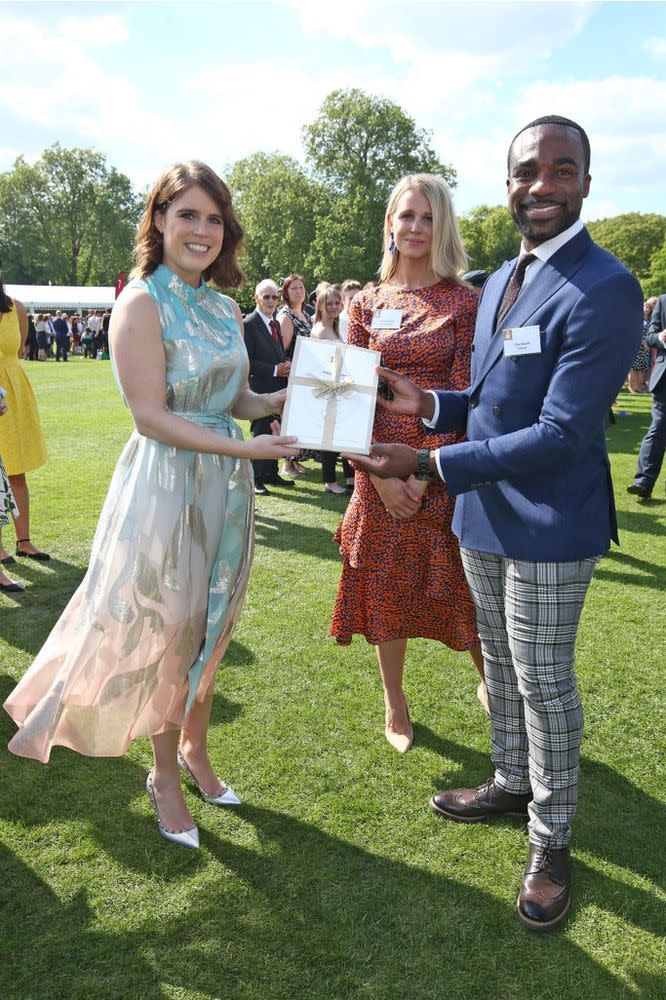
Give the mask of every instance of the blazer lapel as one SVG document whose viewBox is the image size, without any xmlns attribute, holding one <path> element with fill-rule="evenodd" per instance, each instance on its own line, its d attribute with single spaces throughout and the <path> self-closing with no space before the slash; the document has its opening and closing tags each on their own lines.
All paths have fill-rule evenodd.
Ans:
<svg viewBox="0 0 666 1000">
<path fill-rule="evenodd" d="M 490 277 L 484 287 L 479 305 L 474 341 L 474 350 L 472 370 L 472 384 L 475 385 L 484 366 L 486 357 L 491 347 L 495 326 L 495 318 L 511 274 L 515 265 L 515 261 L 505 261 L 501 268 Z"/>
<path fill-rule="evenodd" d="M 277 358 L 278 362 L 284 360 L 284 351 L 280 343 L 276 343 L 272 336 L 272 335 L 262 317 L 260 316 L 258 311 L 255 311 L 255 322 L 257 325 L 258 329 L 260 329 L 265 340 Z"/>
<path fill-rule="evenodd" d="M 591 245 L 591 239 L 585 229 L 574 237 L 541 266 L 538 273 L 520 295 L 501 323 L 501 329 L 496 324 L 497 310 L 510 276 L 515 266 L 517 258 L 508 265 L 507 273 L 503 281 L 494 288 L 494 295 L 488 303 L 489 308 L 494 305 L 494 313 L 485 313 L 486 329 L 493 331 L 484 356 L 480 360 L 479 368 L 474 381 L 474 386 L 478 385 L 485 377 L 503 353 L 503 338 L 500 330 L 530 325 L 533 316 L 562 286 L 568 282 L 581 265 L 582 259 Z"/>
</svg>

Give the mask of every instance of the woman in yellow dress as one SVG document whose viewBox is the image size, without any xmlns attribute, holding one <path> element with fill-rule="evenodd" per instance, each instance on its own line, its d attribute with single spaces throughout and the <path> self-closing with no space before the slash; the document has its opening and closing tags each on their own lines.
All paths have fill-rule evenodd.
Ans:
<svg viewBox="0 0 666 1000">
<path fill-rule="evenodd" d="M 27 314 L 23 305 L 7 295 L 0 277 L 0 384 L 4 389 L 8 410 L 0 422 L 0 452 L 19 513 L 12 513 L 16 537 L 16 556 L 43 561 L 50 558 L 48 554 L 37 549 L 30 540 L 29 519 L 29 493 L 25 474 L 46 463 L 47 452 L 41 428 L 36 401 L 31 385 L 19 361 L 28 330 Z M 15 563 L 14 559 L 3 546 L 0 537 L 0 562 L 4 564 Z"/>
</svg>

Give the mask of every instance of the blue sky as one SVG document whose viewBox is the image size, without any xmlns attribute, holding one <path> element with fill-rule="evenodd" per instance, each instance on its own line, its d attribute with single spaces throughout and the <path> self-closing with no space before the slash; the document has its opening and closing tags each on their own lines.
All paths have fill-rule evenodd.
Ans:
<svg viewBox="0 0 666 1000">
<path fill-rule="evenodd" d="M 666 213 L 666 4 L 635 2 L 394 3 L 390 0 L 363 0 L 202 3 L 28 3 L 0 3 L 0 170 L 7 170 L 21 152 L 31 161 L 51 142 L 95 147 L 140 187 L 150 184 L 163 167 L 177 159 L 201 158 L 222 172 L 225 165 L 255 150 L 280 150 L 301 159 L 300 132 L 330 90 L 355 86 L 398 102 L 431 135 L 439 156 L 458 170 L 456 206 L 461 213 L 480 203 L 503 203 L 506 147 L 514 132 L 533 117 L 554 112 L 577 119 L 587 130 L 592 144 L 592 189 L 583 213 L 588 220 L 628 211 Z"/>
</svg>

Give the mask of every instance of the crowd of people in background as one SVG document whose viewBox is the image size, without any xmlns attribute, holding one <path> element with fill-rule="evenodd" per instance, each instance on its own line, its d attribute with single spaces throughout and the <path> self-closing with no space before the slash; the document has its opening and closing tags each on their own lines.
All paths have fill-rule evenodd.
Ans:
<svg viewBox="0 0 666 1000">
<path fill-rule="evenodd" d="M 22 359 L 32 361 L 46 361 L 50 359 L 67 362 L 70 354 L 91 358 L 109 359 L 108 335 L 111 313 L 110 309 L 102 312 L 93 311 L 84 316 L 76 313 L 68 314 L 62 310 L 51 313 L 27 313 L 28 332 L 22 351 Z"/>
</svg>

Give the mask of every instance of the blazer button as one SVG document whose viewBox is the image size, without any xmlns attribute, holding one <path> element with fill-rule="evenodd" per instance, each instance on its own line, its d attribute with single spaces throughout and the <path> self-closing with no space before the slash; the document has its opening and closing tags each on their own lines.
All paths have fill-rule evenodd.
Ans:
<svg viewBox="0 0 666 1000">
<path fill-rule="evenodd" d="M 476 408 L 478 404 L 476 399 L 471 399 L 469 404 L 471 408 Z"/>
<path fill-rule="evenodd" d="M 494 405 L 492 411 L 495 416 L 499 416 L 501 412 L 501 407 L 498 405 Z"/>
</svg>

